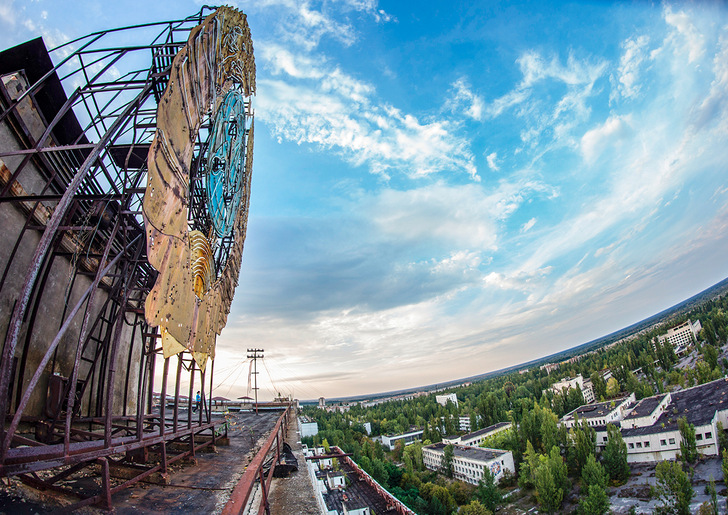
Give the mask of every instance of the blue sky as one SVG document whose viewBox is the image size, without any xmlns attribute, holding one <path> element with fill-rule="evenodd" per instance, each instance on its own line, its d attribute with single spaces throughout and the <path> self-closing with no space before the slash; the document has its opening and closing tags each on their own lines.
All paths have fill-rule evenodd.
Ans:
<svg viewBox="0 0 728 515">
<path fill-rule="evenodd" d="M 253 191 L 243 267 L 229 323 L 218 341 L 217 394 L 231 396 L 247 393 L 246 347 L 266 348 L 260 376 L 263 397 L 277 391 L 304 399 L 376 392 L 440 382 L 505 367 L 578 345 L 656 313 L 727 277 L 728 197 L 728 9 L 719 3 L 577 2 L 553 6 L 545 2 L 481 2 L 477 8 L 429 1 L 412 2 L 259 0 L 237 4 L 248 16 L 254 40 L 258 77 Z M 5 2 L 0 3 L 0 46 L 4 48 L 42 34 L 50 46 L 101 28 L 181 17 L 199 10 L 196 2 Z"/>
</svg>

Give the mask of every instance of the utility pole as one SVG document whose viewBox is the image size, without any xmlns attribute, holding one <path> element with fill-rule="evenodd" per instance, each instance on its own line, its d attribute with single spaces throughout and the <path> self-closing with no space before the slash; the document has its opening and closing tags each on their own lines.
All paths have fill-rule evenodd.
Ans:
<svg viewBox="0 0 728 515">
<path fill-rule="evenodd" d="M 257 374 L 257 359 L 265 357 L 263 355 L 264 349 L 247 349 L 247 353 L 253 353 L 247 355 L 247 358 L 253 360 L 253 367 L 254 383 L 255 385 L 253 389 L 255 392 L 255 402 L 256 416 L 258 413 L 258 397 Z"/>
</svg>

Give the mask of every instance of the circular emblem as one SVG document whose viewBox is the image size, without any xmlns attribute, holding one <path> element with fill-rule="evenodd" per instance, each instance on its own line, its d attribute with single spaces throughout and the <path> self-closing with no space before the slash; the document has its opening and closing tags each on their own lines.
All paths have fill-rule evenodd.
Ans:
<svg viewBox="0 0 728 515">
<path fill-rule="evenodd" d="M 229 90 L 218 109 L 210 133 L 207 154 L 207 171 L 205 182 L 208 212 L 216 234 L 221 238 L 229 235 L 232 230 L 245 185 L 246 121 L 246 111 L 244 97 L 235 90 Z"/>
</svg>

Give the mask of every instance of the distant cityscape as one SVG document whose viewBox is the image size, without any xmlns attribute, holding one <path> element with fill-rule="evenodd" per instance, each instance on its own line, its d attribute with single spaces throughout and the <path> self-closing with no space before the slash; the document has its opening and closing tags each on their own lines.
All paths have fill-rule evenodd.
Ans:
<svg viewBox="0 0 728 515">
<path fill-rule="evenodd" d="M 615 513 L 650 513 L 664 509 L 671 513 L 725 511 L 725 500 L 718 509 L 716 483 L 724 483 L 723 471 L 728 469 L 728 348 L 728 320 L 725 281 L 699 295 L 635 326 L 631 335 L 620 331 L 597 348 L 589 344 L 547 359 L 512 368 L 479 380 L 471 378 L 448 384 L 360 399 L 319 399 L 315 405 L 305 405 L 298 423 L 304 445 L 325 454 L 320 446 L 342 448 L 350 464 L 398 501 L 397 513 L 525 513 L 536 507 L 546 512 Z M 381 513 L 377 511 L 353 511 L 374 506 L 364 496 L 355 501 L 356 492 L 347 494 L 349 508 L 340 508 L 340 492 L 347 492 L 347 484 L 324 478 L 327 465 L 320 461 L 310 473 L 317 482 L 315 489 L 323 513 Z M 597 486 L 583 475 L 597 474 Z M 691 485 L 675 492 L 676 484 Z"/>
</svg>

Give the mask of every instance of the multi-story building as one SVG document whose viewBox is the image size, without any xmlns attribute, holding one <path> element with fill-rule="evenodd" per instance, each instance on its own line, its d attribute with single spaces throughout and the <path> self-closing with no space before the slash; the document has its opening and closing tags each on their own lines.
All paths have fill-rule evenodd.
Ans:
<svg viewBox="0 0 728 515">
<path fill-rule="evenodd" d="M 585 379 L 580 375 L 573 378 L 565 378 L 553 384 L 549 389 L 555 393 L 561 393 L 578 387 L 581 391 L 585 402 L 588 404 L 592 403 L 596 400 L 592 383 L 590 379 Z"/>
<path fill-rule="evenodd" d="M 596 434 L 596 443 L 598 447 L 603 447 L 607 441 L 607 424 L 614 424 L 619 427 L 619 422 L 629 414 L 636 401 L 634 393 L 629 394 L 629 395 L 604 402 L 584 405 L 572 411 L 561 418 L 560 425 L 570 428 L 574 427 L 577 423 L 586 424 L 594 429 Z"/>
<path fill-rule="evenodd" d="M 514 474 L 515 468 L 511 451 L 458 445 L 453 445 L 452 469 L 454 478 L 466 482 L 477 485 L 483 477 L 484 470 L 490 470 L 498 483 L 507 470 Z M 440 471 L 443 466 L 443 462 L 445 443 L 438 443 L 423 447 L 423 461 L 426 467 L 431 470 Z"/>
<path fill-rule="evenodd" d="M 501 422 L 465 435 L 455 437 L 443 438 L 443 442 L 447 444 L 455 444 L 467 446 L 478 446 L 489 437 L 493 435 L 511 428 L 512 424 L 509 422 Z"/>
<path fill-rule="evenodd" d="M 695 427 L 697 450 L 702 455 L 719 455 L 717 422 L 728 428 L 728 379 L 719 379 L 714 381 L 680 391 L 655 396 L 642 399 L 620 423 L 622 436 L 627 445 L 628 461 L 634 463 L 659 461 L 676 458 L 680 452 L 681 437 L 677 420 L 682 417 Z"/>
<path fill-rule="evenodd" d="M 448 401 L 452 402 L 458 408 L 458 402 L 456 393 L 449 393 L 451 394 L 436 395 L 436 402 L 442 405 L 442 406 L 446 406 Z"/>
<path fill-rule="evenodd" d="M 424 430 L 420 428 L 413 427 L 408 431 L 400 434 L 386 435 L 382 435 L 381 440 L 383 445 L 390 450 L 394 450 L 395 446 L 398 441 L 403 441 L 405 445 L 409 445 L 417 441 L 421 440 Z"/>
<path fill-rule="evenodd" d="M 318 425 L 316 421 L 313 421 L 307 417 L 299 417 L 299 424 L 301 436 L 302 437 L 314 436 L 318 434 Z"/>
<path fill-rule="evenodd" d="M 685 347 L 696 341 L 699 333 L 702 328 L 700 321 L 698 319 L 694 322 L 688 319 L 687 321 L 679 325 L 669 329 L 665 335 L 657 336 L 660 342 L 668 341 L 673 347 L 678 348 Z"/>
<path fill-rule="evenodd" d="M 462 415 L 460 416 L 459 417 L 459 430 L 462 431 L 468 431 L 468 433 L 471 429 L 471 424 L 470 415 Z"/>
</svg>

